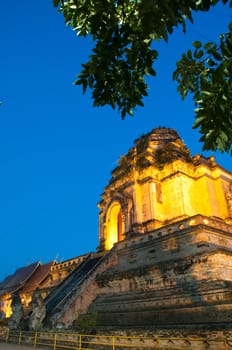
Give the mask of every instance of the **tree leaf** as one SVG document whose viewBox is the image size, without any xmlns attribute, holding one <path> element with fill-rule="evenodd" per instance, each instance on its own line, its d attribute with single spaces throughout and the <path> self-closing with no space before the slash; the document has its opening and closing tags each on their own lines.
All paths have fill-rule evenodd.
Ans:
<svg viewBox="0 0 232 350">
<path fill-rule="evenodd" d="M 83 93 L 90 87 L 94 106 L 103 106 L 107 104 L 117 109 L 123 119 L 128 115 L 132 115 L 137 106 L 143 106 L 143 97 L 148 95 L 148 87 L 145 81 L 147 75 L 155 76 L 154 64 L 158 56 L 158 51 L 153 49 L 155 41 L 163 40 L 167 42 L 176 27 L 180 25 L 185 32 L 187 19 L 193 22 L 193 12 L 208 11 L 220 0 L 190 1 L 150 0 L 95 0 L 53 0 L 54 7 L 58 7 L 58 11 L 63 13 L 66 24 L 72 27 L 79 36 L 90 35 L 95 45 L 87 63 L 82 65 L 82 69 L 74 85 L 82 85 Z M 203 142 L 203 149 L 230 151 L 232 146 L 232 123 L 228 124 L 232 114 L 232 23 L 229 23 L 229 33 L 222 33 L 219 39 L 219 43 L 211 41 L 204 44 L 200 40 L 193 41 L 193 50 L 189 49 L 176 64 L 176 69 L 173 74 L 173 78 L 177 83 L 177 90 L 183 99 L 190 93 L 194 101 L 196 118 L 193 128 L 199 127 L 201 136 L 200 141 Z M 223 4 L 232 5 L 231 0 L 222 0 Z M 220 134 L 220 130 L 224 131 L 226 135 Z"/>
<path fill-rule="evenodd" d="M 195 41 L 195 43 L 194 41 L 192 45 L 196 48 L 201 48 L 202 45 L 200 41 Z"/>
</svg>

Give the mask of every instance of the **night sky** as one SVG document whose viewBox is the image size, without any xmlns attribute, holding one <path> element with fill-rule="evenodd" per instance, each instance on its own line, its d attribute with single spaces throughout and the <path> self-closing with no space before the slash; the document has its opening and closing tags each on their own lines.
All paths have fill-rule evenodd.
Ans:
<svg viewBox="0 0 232 350">
<path fill-rule="evenodd" d="M 0 110 L 0 281 L 20 267 L 24 266 L 39 260 L 44 263 L 54 259 L 61 261 L 95 250 L 98 245 L 98 211 L 97 204 L 101 199 L 101 195 L 110 178 L 110 172 L 116 167 L 118 159 L 132 146 L 135 139 L 156 127 L 164 126 L 176 129 L 193 155 L 199 153 L 209 157 L 213 152 L 202 152 L 202 145 L 199 141 L 200 135 L 197 130 L 192 129 L 194 118 L 194 107 L 191 97 L 183 102 L 176 91 L 176 84 L 171 80 L 176 61 L 194 40 L 206 41 L 216 40 L 218 34 L 227 31 L 227 26 L 231 18 L 231 11 L 227 6 L 219 5 L 209 13 L 202 13 L 195 15 L 195 25 L 187 24 L 187 35 L 183 34 L 181 29 L 175 31 L 168 44 L 162 42 L 154 44 L 154 48 L 159 50 L 159 58 L 155 66 L 157 77 L 147 80 L 150 86 L 149 97 L 144 99 L 145 107 L 137 109 L 134 116 L 122 121 L 119 114 L 109 107 L 93 108 L 90 91 L 83 96 L 81 87 L 73 85 L 76 75 L 80 72 L 81 64 L 86 62 L 91 51 L 92 43 L 89 38 L 78 38 L 73 30 L 65 25 L 63 15 L 58 13 L 49 0 L 24 0 L 11 2 L 2 0 L 0 10 L 0 99 L 3 103 Z M 215 153 L 216 160 L 221 165 L 232 172 L 231 157 L 227 154 Z"/>
</svg>

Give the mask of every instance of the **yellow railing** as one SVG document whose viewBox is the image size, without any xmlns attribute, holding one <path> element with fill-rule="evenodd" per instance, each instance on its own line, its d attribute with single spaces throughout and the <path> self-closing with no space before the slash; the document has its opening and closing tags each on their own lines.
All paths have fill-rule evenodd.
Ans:
<svg viewBox="0 0 232 350">
<path fill-rule="evenodd" d="M 111 335 L 107 336 L 101 335 L 94 335 L 71 333 L 32 332 L 26 331 L 9 331 L 5 334 L 0 336 L 0 342 L 11 343 L 22 345 L 30 345 L 34 347 L 34 349 L 45 348 L 51 350 L 114 350 L 140 350 L 144 349 L 148 350 L 152 349 L 161 350 L 209 350 L 232 350 L 232 338 L 224 337 L 213 338 L 177 337 L 161 337 L 125 336 Z"/>
</svg>

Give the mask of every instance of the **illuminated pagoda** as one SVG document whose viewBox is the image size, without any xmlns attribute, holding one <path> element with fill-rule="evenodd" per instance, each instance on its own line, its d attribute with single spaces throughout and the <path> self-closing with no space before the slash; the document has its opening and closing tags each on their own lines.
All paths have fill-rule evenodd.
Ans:
<svg viewBox="0 0 232 350">
<path fill-rule="evenodd" d="M 232 287 L 232 174 L 218 165 L 213 157 L 206 158 L 200 155 L 192 156 L 176 131 L 168 128 L 157 128 L 137 139 L 128 153 L 120 158 L 118 167 L 112 171 L 112 176 L 102 195 L 99 205 L 99 240 L 98 253 L 89 258 L 88 262 L 70 279 L 70 285 L 74 283 L 75 277 L 78 282 L 72 290 L 72 297 L 64 299 L 51 309 L 47 318 L 52 324 L 61 323 L 65 326 L 71 325 L 80 309 L 85 313 L 97 313 L 97 327 L 132 328 L 158 326 L 170 327 L 190 324 L 197 325 L 207 324 L 212 325 L 231 323 L 232 299 Z M 54 294 L 54 299 L 69 286 L 67 279 L 66 285 Z M 80 279 L 81 274 L 86 277 Z"/>
<path fill-rule="evenodd" d="M 231 324 L 232 300 L 232 173 L 218 165 L 214 157 L 207 158 L 201 155 L 192 156 L 175 130 L 163 127 L 154 129 L 149 133 L 138 138 L 128 153 L 120 158 L 118 165 L 112 172 L 111 178 L 104 190 L 99 205 L 99 244 L 96 252 L 83 255 L 76 267 L 60 281 L 45 298 L 46 316 L 43 323 L 43 327 L 71 326 L 80 313 L 97 315 L 96 328 L 110 327 L 114 329 L 133 328 L 201 326 L 206 325 L 212 327 Z"/>
</svg>

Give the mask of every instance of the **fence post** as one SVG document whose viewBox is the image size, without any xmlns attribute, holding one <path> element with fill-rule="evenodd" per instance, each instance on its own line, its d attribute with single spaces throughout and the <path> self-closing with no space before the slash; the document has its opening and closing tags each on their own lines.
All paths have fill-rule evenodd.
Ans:
<svg viewBox="0 0 232 350">
<path fill-rule="evenodd" d="M 18 345 L 22 344 L 21 343 L 22 333 L 22 331 L 19 332 Z"/>
<path fill-rule="evenodd" d="M 112 336 L 112 350 L 115 350 L 115 338 L 116 337 Z"/>
<path fill-rule="evenodd" d="M 37 332 L 35 332 L 34 339 L 34 348 L 36 348 L 37 340 Z"/>
<path fill-rule="evenodd" d="M 158 336 L 157 340 L 158 348 L 156 349 L 160 350 L 160 338 Z"/>
<path fill-rule="evenodd" d="M 79 350 L 81 350 L 82 346 L 82 337 L 83 336 L 79 335 Z"/>
<path fill-rule="evenodd" d="M 10 331 L 8 327 L 6 334 L 6 338 L 5 341 L 7 344 L 9 337 L 9 333 Z"/>
<path fill-rule="evenodd" d="M 53 350 L 56 350 L 56 344 L 57 338 L 55 333 L 54 336 L 54 345 Z"/>
</svg>

